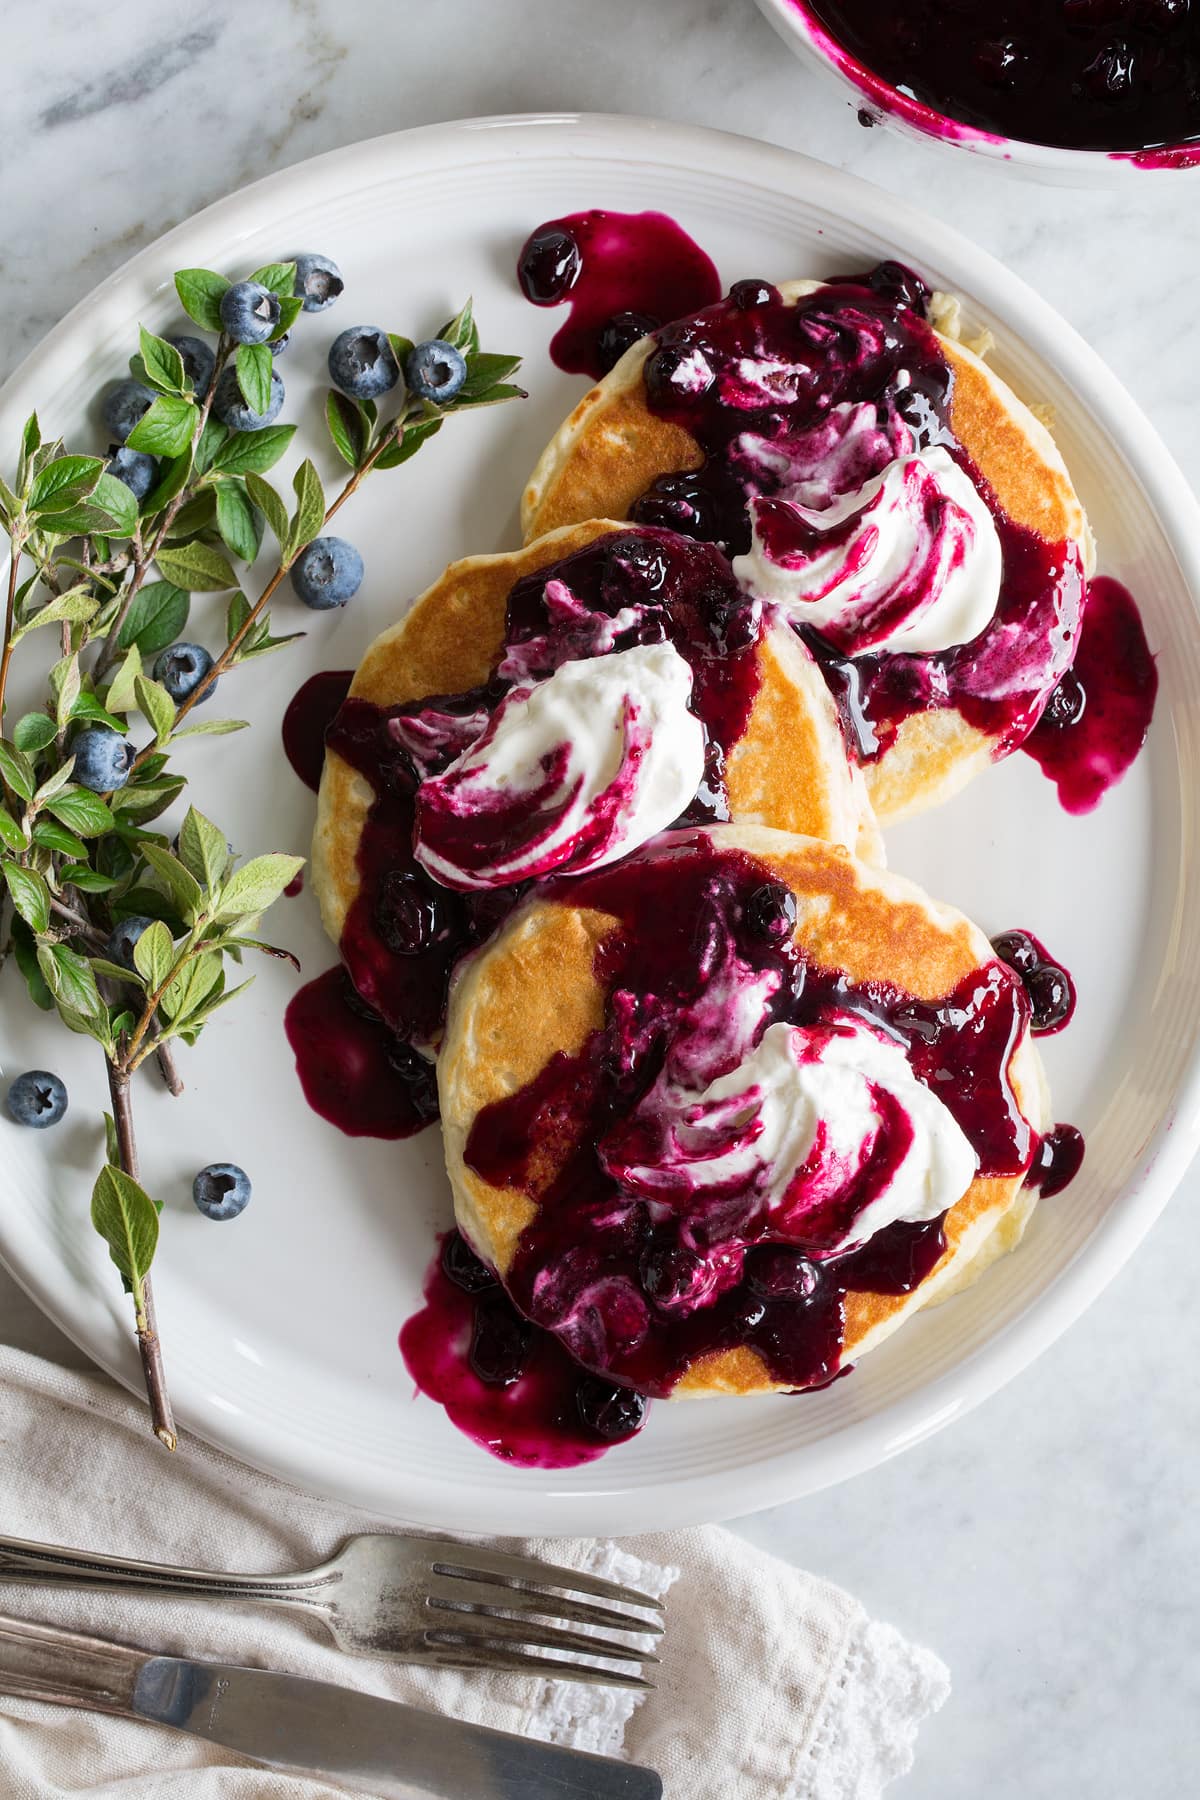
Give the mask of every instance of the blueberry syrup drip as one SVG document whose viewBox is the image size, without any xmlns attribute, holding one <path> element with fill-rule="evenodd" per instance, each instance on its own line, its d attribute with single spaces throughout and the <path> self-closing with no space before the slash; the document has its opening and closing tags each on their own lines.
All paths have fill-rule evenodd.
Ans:
<svg viewBox="0 0 1200 1800">
<path fill-rule="evenodd" d="M 304 884 L 303 869 L 287 884 L 283 891 L 285 897 L 291 898 L 298 897 L 303 892 Z"/>
<path fill-rule="evenodd" d="M 592 210 L 542 224 L 528 237 L 517 262 L 518 280 L 525 297 L 540 307 L 569 303 L 570 316 L 551 342 L 550 355 L 560 369 L 600 379 L 635 341 L 667 321 L 709 306 L 722 290 L 713 262 L 675 221 L 657 211 L 632 214 Z"/>
<path fill-rule="evenodd" d="M 1074 662 L 1050 696 L 1040 720 L 1022 747 L 1056 786 L 1060 802 L 1068 814 L 1084 814 L 1096 808 L 1106 791 L 1122 777 L 1143 746 L 1152 721 L 1158 686 L 1158 673 L 1133 596 L 1118 581 L 1102 576 L 1090 582 L 1083 626 Z"/>
<path fill-rule="evenodd" d="M 789 1241 L 744 1192 L 722 1190 L 667 1206 L 635 1194 L 606 1171 L 601 1146 L 620 1134 L 671 1056 L 679 1021 L 709 986 L 712 960 L 705 946 L 731 938 L 750 979 L 773 991 L 764 1020 L 812 1026 L 837 1015 L 856 1014 L 903 1045 L 913 1071 L 946 1105 L 974 1148 L 982 1175 L 1020 1175 L 1028 1166 L 1035 1142 L 1009 1083 L 1007 1068 L 1030 1012 L 1021 982 L 998 960 L 981 967 L 955 991 L 933 1005 L 882 984 L 855 985 L 843 975 L 805 962 L 789 938 L 786 905 L 771 906 L 773 884 L 752 857 L 714 850 L 702 839 L 688 841 L 687 855 L 642 856 L 546 891 L 552 896 L 609 913 L 621 922 L 598 949 L 596 975 L 610 997 L 608 1023 L 573 1056 L 556 1055 L 529 1085 L 478 1115 L 466 1146 L 467 1164 L 497 1187 L 527 1185 L 535 1156 L 562 1158 L 506 1273 L 506 1285 L 522 1315 L 557 1331 L 579 1363 L 648 1395 L 667 1395 L 690 1364 L 707 1354 L 746 1346 L 758 1352 L 775 1381 L 793 1388 L 821 1385 L 837 1374 L 847 1295 L 857 1290 L 903 1295 L 924 1280 L 944 1252 L 943 1219 L 889 1225 L 858 1249 L 831 1255 L 844 1221 L 814 1219 Z M 881 1130 L 882 1181 L 910 1123 L 906 1117 Z"/>
<path fill-rule="evenodd" d="M 1137 150 L 1200 138 L 1200 7 L 1190 0 L 994 0 L 983 19 L 974 0 L 908 0 L 902 7 L 881 6 L 877 0 L 807 0 L 805 5 L 848 52 L 874 74 L 929 107 L 969 126 L 1021 140 L 1069 148 Z"/>
<path fill-rule="evenodd" d="M 321 671 L 306 681 L 293 698 L 285 712 L 282 727 L 283 746 L 289 762 L 299 779 L 315 792 L 319 789 L 324 760 L 326 734 L 348 693 L 353 677 L 352 670 Z"/>
<path fill-rule="evenodd" d="M 1061 963 L 1051 957 L 1039 939 L 1026 929 L 1012 929 L 992 939 L 992 946 L 997 956 L 1018 975 L 1026 989 L 1031 1009 L 1031 1030 L 1038 1035 L 1052 1035 L 1064 1029 L 1074 1014 L 1076 1003 L 1076 989 L 1070 974 Z"/>
<path fill-rule="evenodd" d="M 1045 1198 L 1058 1194 L 1075 1178 L 1082 1164 L 1085 1152 L 1084 1138 L 1076 1127 L 1059 1123 L 1040 1138 L 1025 1183 Z"/>
<path fill-rule="evenodd" d="M 399 1343 L 407 1368 L 419 1389 L 444 1406 L 453 1424 L 500 1459 L 522 1467 L 567 1468 L 591 1461 L 639 1431 L 647 1412 L 646 1400 L 631 1390 L 586 1374 L 568 1355 L 555 1337 L 523 1319 L 492 1275 L 455 1230 L 444 1238 L 424 1284 L 424 1306 L 402 1327 Z"/>
<path fill-rule="evenodd" d="M 348 1135 L 398 1139 L 415 1134 L 439 1115 L 434 1067 L 399 1039 L 358 997 L 344 969 L 336 966 L 298 990 L 286 1010 L 284 1023 L 304 1095 L 312 1109 Z"/>
</svg>

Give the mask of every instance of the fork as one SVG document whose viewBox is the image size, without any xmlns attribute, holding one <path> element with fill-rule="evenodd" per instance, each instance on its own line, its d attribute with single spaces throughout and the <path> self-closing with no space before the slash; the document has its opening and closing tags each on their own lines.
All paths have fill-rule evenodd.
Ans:
<svg viewBox="0 0 1200 1800">
<path fill-rule="evenodd" d="M 654 1683 L 641 1673 L 579 1661 L 580 1655 L 619 1664 L 657 1664 L 657 1655 L 609 1637 L 572 1629 L 574 1625 L 657 1637 L 664 1631 L 662 1601 L 589 1574 L 451 1540 L 392 1534 L 360 1534 L 347 1539 L 333 1557 L 311 1569 L 278 1575 L 228 1574 L 119 1558 L 0 1536 L 0 1582 L 166 1595 L 285 1608 L 319 1619 L 342 1651 L 417 1664 L 535 1674 L 617 1687 L 647 1689 Z"/>
</svg>

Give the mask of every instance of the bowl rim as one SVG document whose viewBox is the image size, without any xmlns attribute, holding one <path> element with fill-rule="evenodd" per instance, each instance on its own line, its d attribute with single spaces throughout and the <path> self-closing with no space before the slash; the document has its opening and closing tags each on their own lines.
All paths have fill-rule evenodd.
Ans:
<svg viewBox="0 0 1200 1800">
<path fill-rule="evenodd" d="M 797 40 L 838 77 L 853 87 L 888 120 L 893 117 L 924 136 L 1001 161 L 1067 173 L 1109 174 L 1195 171 L 1200 168 L 1200 137 L 1137 150 L 1073 148 L 1014 138 L 965 123 L 904 92 L 876 73 L 839 42 L 815 14 L 808 0 L 758 0 L 758 4 L 783 34 Z"/>
</svg>

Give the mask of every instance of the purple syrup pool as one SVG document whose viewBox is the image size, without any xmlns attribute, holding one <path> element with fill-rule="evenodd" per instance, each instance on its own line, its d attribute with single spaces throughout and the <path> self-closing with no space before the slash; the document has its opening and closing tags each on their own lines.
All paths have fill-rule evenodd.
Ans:
<svg viewBox="0 0 1200 1800">
<path fill-rule="evenodd" d="M 639 1395 L 596 1381 L 571 1360 L 556 1338 L 522 1318 L 490 1272 L 475 1258 L 456 1231 L 442 1240 L 424 1286 L 424 1305 L 401 1329 L 399 1344 L 407 1367 L 418 1389 L 444 1406 L 453 1424 L 500 1459 L 525 1467 L 564 1468 L 589 1462 L 638 1431 L 647 1411 Z"/>
<path fill-rule="evenodd" d="M 343 968 L 337 966 L 299 989 L 285 1012 L 285 1028 L 305 1098 L 314 1111 L 348 1135 L 398 1139 L 413 1135 L 438 1116 L 436 1081 L 433 1066 L 400 1041 L 358 998 Z"/>
<path fill-rule="evenodd" d="M 1158 685 L 1157 670 L 1133 596 L 1118 581 L 1101 576 L 1090 583 L 1081 636 L 1073 665 L 1051 695 L 1039 722 L 1022 747 L 1055 785 L 1065 811 L 1081 815 L 1094 809 L 1110 787 L 1120 779 L 1142 748 L 1152 721 Z"/>
<path fill-rule="evenodd" d="M 283 719 L 282 736 L 285 753 L 296 775 L 315 792 L 319 789 L 324 759 L 326 733 L 348 693 L 354 675 L 351 670 L 321 671 L 304 683 L 290 702 Z"/>
<path fill-rule="evenodd" d="M 551 342 L 551 356 L 560 369 L 598 379 L 609 370 L 632 343 L 665 322 L 706 307 L 722 292 L 716 269 L 706 254 L 673 219 L 659 212 L 628 214 L 594 209 L 542 224 L 529 236 L 518 258 L 518 277 L 524 296 L 540 307 L 569 303 L 570 316 Z"/>
<path fill-rule="evenodd" d="M 839 1368 L 847 1296 L 857 1290 L 902 1295 L 923 1281 L 944 1252 L 943 1219 L 887 1225 L 862 1246 L 839 1253 L 824 1211 L 781 1231 L 779 1214 L 739 1185 L 689 1190 L 671 1201 L 614 1173 L 629 1162 L 630 1128 L 640 1129 L 663 1073 L 720 1029 L 713 1008 L 739 1016 L 752 989 L 763 1007 L 762 1021 L 817 1027 L 835 1019 L 858 1019 L 903 1048 L 915 1075 L 944 1103 L 974 1149 L 980 1175 L 1021 1176 L 1037 1144 L 1009 1083 L 1009 1061 L 1030 1016 L 1024 987 L 1000 960 L 982 966 L 956 990 L 932 1005 L 880 983 L 857 986 L 840 973 L 806 963 L 763 899 L 778 883 L 750 856 L 716 849 L 702 836 L 547 890 L 547 896 L 597 908 L 621 921 L 598 950 L 597 976 L 610 997 L 607 1023 L 573 1056 L 555 1056 L 530 1085 L 478 1115 L 466 1146 L 467 1165 L 495 1187 L 523 1185 L 538 1147 L 550 1140 L 565 1148 L 562 1166 L 518 1243 L 505 1283 L 521 1314 L 554 1333 L 581 1365 L 648 1395 L 666 1395 L 698 1357 L 743 1346 L 756 1350 L 774 1380 L 793 1389 L 823 1385 Z M 883 1115 L 857 1207 L 887 1175 L 910 1121 Z"/>
<path fill-rule="evenodd" d="M 1190 0 L 993 0 L 983 11 L 974 0 L 907 0 L 895 7 L 876 0 L 807 0 L 799 9 L 813 14 L 857 61 L 896 89 L 956 121 L 1001 136 L 1065 148 L 1136 151 L 1200 138 L 1200 7 Z"/>
</svg>

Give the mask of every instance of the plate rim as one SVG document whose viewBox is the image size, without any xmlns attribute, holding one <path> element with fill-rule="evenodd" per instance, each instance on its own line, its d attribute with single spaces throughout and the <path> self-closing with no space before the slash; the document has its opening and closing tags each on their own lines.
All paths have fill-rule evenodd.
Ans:
<svg viewBox="0 0 1200 1800">
<path fill-rule="evenodd" d="M 1162 1211 L 1200 1147 L 1200 1043 L 1194 1043 L 1174 1091 L 1131 1176 L 1067 1266 L 1012 1319 L 951 1369 L 817 1443 L 761 1455 L 739 1467 L 622 1489 L 618 1479 L 585 1493 L 557 1490 L 552 1469 L 538 1491 L 489 1487 L 478 1506 L 449 1479 L 406 1475 L 403 1495 L 383 1486 L 380 1467 L 359 1462 L 320 1472 L 306 1451 L 241 1412 L 215 1422 L 185 1379 L 173 1394 L 183 1428 L 235 1459 L 295 1485 L 391 1518 L 444 1524 L 450 1528 L 616 1534 L 698 1524 L 787 1502 L 859 1474 L 921 1441 L 990 1396 L 1052 1344 L 1087 1308 L 1118 1273 Z M 996 257 L 938 218 L 876 184 L 792 149 L 735 133 L 641 116 L 567 111 L 487 115 L 378 135 L 287 166 L 214 201 L 145 246 L 79 300 L 21 361 L 0 389 L 0 415 L 67 350 L 81 322 L 135 283 L 156 294 L 175 266 L 174 248 L 214 225 L 251 213 L 245 229 L 255 230 L 263 204 L 346 171 L 387 162 L 461 163 L 463 147 L 491 132 L 509 155 L 582 152 L 619 161 L 702 169 L 779 194 L 816 178 L 824 203 L 893 242 L 926 246 L 912 255 L 972 270 L 968 292 L 984 286 L 989 308 L 1021 321 L 1013 337 L 1057 369 L 1138 475 L 1200 618 L 1200 502 L 1147 416 L 1101 357 L 1053 307 Z M 128 1344 L 113 1353 L 71 1322 L 71 1279 L 26 1262 L 7 1239 L 0 1211 L 0 1262 L 45 1315 L 98 1366 L 140 1396 L 138 1360 Z M 237 233 L 228 231 L 228 255 L 236 249 Z"/>
</svg>

